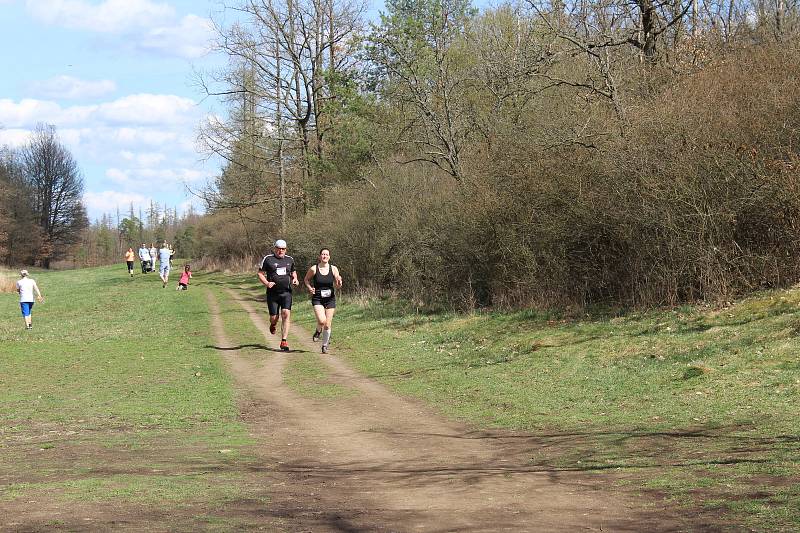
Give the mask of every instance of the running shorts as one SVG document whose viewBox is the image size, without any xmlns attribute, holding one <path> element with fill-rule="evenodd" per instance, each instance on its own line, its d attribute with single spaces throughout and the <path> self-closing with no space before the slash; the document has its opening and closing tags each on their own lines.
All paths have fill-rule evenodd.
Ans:
<svg viewBox="0 0 800 533">
<path fill-rule="evenodd" d="M 274 294 L 267 291 L 267 304 L 270 316 L 274 316 L 278 315 L 280 309 L 291 310 L 292 304 L 292 293 L 289 291 Z"/>
<path fill-rule="evenodd" d="M 31 311 L 34 305 L 34 302 L 20 302 L 21 311 L 23 317 L 26 317 L 31 315 Z"/>
<path fill-rule="evenodd" d="M 327 298 L 323 298 L 313 294 L 311 301 L 313 306 L 320 305 L 327 309 L 334 309 L 336 306 L 336 300 L 335 295 Z"/>
</svg>

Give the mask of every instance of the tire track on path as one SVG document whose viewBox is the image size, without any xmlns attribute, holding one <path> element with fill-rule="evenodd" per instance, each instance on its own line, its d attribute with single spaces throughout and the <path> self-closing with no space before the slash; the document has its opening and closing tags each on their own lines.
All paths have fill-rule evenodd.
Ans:
<svg viewBox="0 0 800 533">
<path fill-rule="evenodd" d="M 270 433 L 270 439 L 279 447 L 282 441 L 292 441 L 276 464 L 276 471 L 302 481 L 303 490 L 289 489 L 294 510 L 308 508 L 307 517 L 336 516 L 347 523 L 347 531 L 488 531 L 686 531 L 685 521 L 665 511 L 615 493 L 607 476 L 577 471 L 538 467 L 531 462 L 536 447 L 535 436 L 473 430 L 443 418 L 418 402 L 398 396 L 380 384 L 361 375 L 334 354 L 320 356 L 336 382 L 359 392 L 351 397 L 320 400 L 302 397 L 283 383 L 283 371 L 295 352 L 280 352 L 277 337 L 269 334 L 265 316 L 255 310 L 248 296 L 226 288 L 227 295 L 238 302 L 264 337 L 270 353 L 262 362 L 248 362 L 224 336 L 216 302 L 210 295 L 215 332 L 237 381 L 268 406 L 281 431 Z M 318 519 L 310 531 L 321 531 L 342 526 Z M 293 345 L 316 352 L 316 344 L 294 338 Z"/>
</svg>

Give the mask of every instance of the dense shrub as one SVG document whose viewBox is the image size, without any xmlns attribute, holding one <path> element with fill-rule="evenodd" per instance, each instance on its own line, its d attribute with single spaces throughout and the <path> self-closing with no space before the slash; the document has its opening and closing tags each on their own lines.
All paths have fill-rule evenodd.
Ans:
<svg viewBox="0 0 800 533">
<path fill-rule="evenodd" d="M 340 188 L 327 194 L 325 206 L 293 226 L 290 234 L 304 262 L 312 263 L 320 244 L 332 247 L 334 259 L 352 284 L 391 288 L 422 304 L 444 303 L 461 309 L 477 306 L 580 305 L 611 303 L 639 306 L 668 304 L 697 299 L 722 299 L 754 288 L 790 284 L 800 277 L 797 264 L 800 199 L 797 168 L 800 115 L 800 85 L 790 81 L 800 79 L 800 55 L 782 48 L 761 48 L 725 57 L 696 74 L 688 75 L 635 102 L 627 114 L 624 137 L 612 138 L 598 147 L 563 146 L 543 149 L 530 137 L 493 145 L 488 164 L 475 163 L 483 154 L 476 149 L 469 180 L 459 183 L 420 165 L 392 166 L 375 187 Z"/>
</svg>

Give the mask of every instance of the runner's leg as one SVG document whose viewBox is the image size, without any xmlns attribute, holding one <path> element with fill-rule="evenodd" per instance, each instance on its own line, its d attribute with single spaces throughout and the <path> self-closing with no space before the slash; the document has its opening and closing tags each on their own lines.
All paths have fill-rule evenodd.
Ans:
<svg viewBox="0 0 800 533">
<path fill-rule="evenodd" d="M 291 311 L 288 309 L 281 309 L 281 335 L 282 340 L 287 340 L 290 328 L 290 319 Z"/>
<path fill-rule="evenodd" d="M 335 313 L 335 307 L 325 309 L 325 323 L 323 331 L 322 338 L 323 346 L 327 347 L 330 341 L 332 320 Z"/>
<path fill-rule="evenodd" d="M 315 338 L 323 331 L 323 330 L 327 322 L 326 311 L 323 305 L 319 304 L 313 306 L 313 310 L 317 321 Z M 316 338 L 313 340 L 317 340 Z"/>
</svg>

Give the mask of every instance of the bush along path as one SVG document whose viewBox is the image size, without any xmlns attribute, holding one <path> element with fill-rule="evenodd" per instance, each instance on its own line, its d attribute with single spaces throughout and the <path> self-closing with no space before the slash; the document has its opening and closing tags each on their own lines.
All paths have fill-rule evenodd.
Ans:
<svg viewBox="0 0 800 533">
<path fill-rule="evenodd" d="M 663 501 L 622 492 L 613 474 L 572 467 L 540 466 L 531 459 L 548 442 L 535 434 L 500 431 L 478 431 L 445 419 L 418 402 L 398 396 L 377 383 L 358 374 L 335 354 L 321 355 L 308 334 L 295 326 L 291 353 L 278 350 L 278 337 L 269 334 L 266 316 L 250 292 L 226 289 L 207 294 L 217 343 L 243 393 L 253 402 L 250 410 L 261 415 L 251 422 L 251 431 L 263 441 L 271 483 L 269 515 L 281 518 L 292 531 L 570 531 L 584 530 L 633 531 L 717 530 L 719 525 L 695 516 L 681 516 L 663 505 Z M 246 332 L 232 307 L 220 312 L 227 298 L 236 302 L 259 332 Z"/>
</svg>

